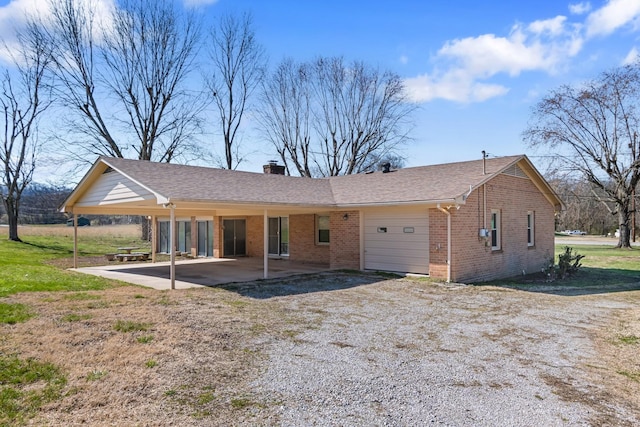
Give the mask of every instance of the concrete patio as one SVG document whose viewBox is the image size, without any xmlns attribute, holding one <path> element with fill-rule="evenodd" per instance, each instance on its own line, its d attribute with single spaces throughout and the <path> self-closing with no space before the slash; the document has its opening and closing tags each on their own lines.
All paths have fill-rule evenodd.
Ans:
<svg viewBox="0 0 640 427">
<path fill-rule="evenodd" d="M 176 289 L 183 289 L 212 286 L 228 283 L 245 282 L 263 279 L 263 258 L 241 257 L 233 259 L 229 258 L 181 260 L 175 262 L 175 272 L 176 276 L 175 285 Z M 170 289 L 170 262 L 165 262 L 141 264 L 127 263 L 123 264 L 85 267 L 72 270 L 160 290 Z M 269 268 L 268 273 L 269 279 L 319 272 L 329 270 L 328 266 L 317 264 L 293 262 L 286 259 L 269 259 Z"/>
</svg>

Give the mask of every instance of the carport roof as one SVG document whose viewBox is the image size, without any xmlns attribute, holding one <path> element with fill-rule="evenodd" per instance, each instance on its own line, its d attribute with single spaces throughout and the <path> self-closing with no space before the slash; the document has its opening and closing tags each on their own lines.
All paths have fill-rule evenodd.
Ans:
<svg viewBox="0 0 640 427">
<path fill-rule="evenodd" d="M 378 172 L 317 179 L 219 169 L 204 167 L 105 157 L 100 157 L 61 207 L 61 211 L 70 212 L 79 201 L 85 198 L 102 175 L 115 172 L 120 178 L 143 188 L 149 196 L 145 202 L 156 205 L 181 202 L 245 206 L 293 206 L 328 209 L 363 206 L 450 203 L 463 204 L 468 193 L 492 178 L 517 164 L 520 170 L 534 182 L 554 206 L 559 207 L 562 203 L 525 155 L 492 158 L 480 160 L 398 169 L 388 173 Z"/>
</svg>

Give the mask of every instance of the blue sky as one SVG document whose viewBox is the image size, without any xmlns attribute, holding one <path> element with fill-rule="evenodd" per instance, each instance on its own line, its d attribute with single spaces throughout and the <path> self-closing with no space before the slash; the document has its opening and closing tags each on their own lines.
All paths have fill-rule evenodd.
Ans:
<svg viewBox="0 0 640 427">
<path fill-rule="evenodd" d="M 530 154 L 537 165 L 535 154 L 522 143 L 521 133 L 526 128 L 531 107 L 549 90 L 563 84 L 576 84 L 607 69 L 633 60 L 640 49 L 640 0 L 612 0 L 565 2 L 561 0 L 515 1 L 440 0 L 348 1 L 316 1 L 184 0 L 184 6 L 196 8 L 206 22 L 220 13 L 249 11 L 253 15 L 257 37 L 265 47 L 273 66 L 286 56 L 301 60 L 322 56 L 342 55 L 349 60 L 357 59 L 394 71 L 404 78 L 410 97 L 418 106 L 412 140 L 404 150 L 410 166 L 480 158 L 482 149 L 493 155 Z M 0 0 L 0 36 L 10 39 L 10 24 L 20 23 L 24 11 L 40 7 L 45 0 Z M 242 143 L 256 151 L 240 169 L 258 171 L 263 162 L 275 156 L 268 145 L 247 130 Z M 113 0 L 92 0 L 106 5 Z"/>
</svg>

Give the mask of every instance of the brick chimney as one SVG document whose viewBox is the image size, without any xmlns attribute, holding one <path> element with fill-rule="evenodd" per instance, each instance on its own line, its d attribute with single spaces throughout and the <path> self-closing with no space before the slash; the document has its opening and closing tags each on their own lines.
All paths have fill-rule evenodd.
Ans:
<svg viewBox="0 0 640 427">
<path fill-rule="evenodd" d="M 272 174 L 285 175 L 285 166 L 276 164 L 278 162 L 274 160 L 270 160 L 267 164 L 263 166 L 264 173 L 267 174 Z"/>
</svg>

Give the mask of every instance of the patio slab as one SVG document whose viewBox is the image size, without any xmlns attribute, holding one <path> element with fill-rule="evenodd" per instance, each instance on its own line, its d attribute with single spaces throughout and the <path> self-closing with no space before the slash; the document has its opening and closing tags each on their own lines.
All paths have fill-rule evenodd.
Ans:
<svg viewBox="0 0 640 427">
<path fill-rule="evenodd" d="M 175 262 L 175 289 L 184 289 L 258 280 L 263 278 L 263 269 L 262 258 L 243 257 L 234 259 L 226 258 L 210 259 L 180 260 Z M 72 269 L 76 271 L 161 290 L 170 289 L 170 262 L 160 262 L 152 264 L 131 264 L 96 266 Z M 329 270 L 328 266 L 316 264 L 294 262 L 286 259 L 270 259 L 268 273 L 269 279 L 325 271 Z"/>
</svg>

